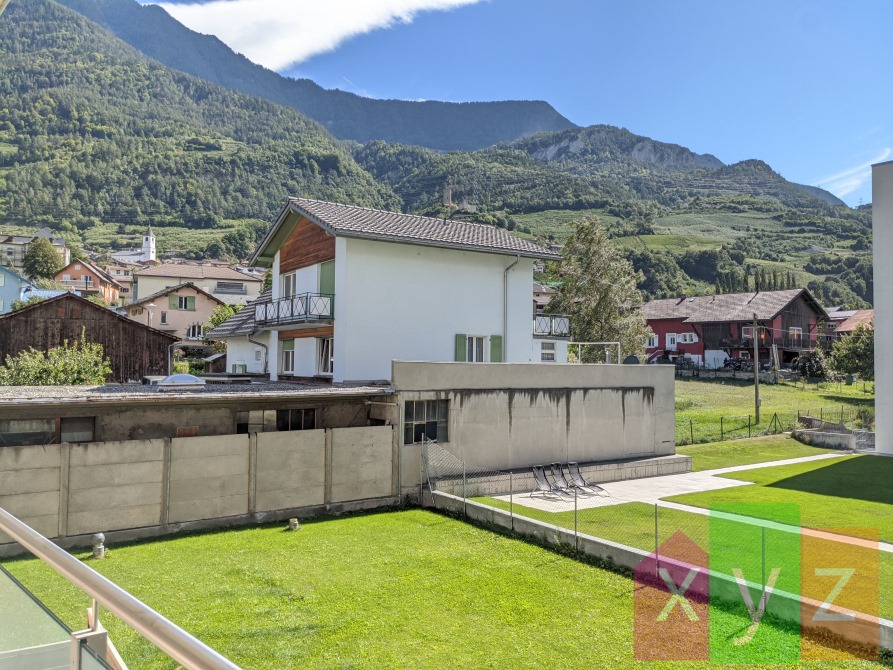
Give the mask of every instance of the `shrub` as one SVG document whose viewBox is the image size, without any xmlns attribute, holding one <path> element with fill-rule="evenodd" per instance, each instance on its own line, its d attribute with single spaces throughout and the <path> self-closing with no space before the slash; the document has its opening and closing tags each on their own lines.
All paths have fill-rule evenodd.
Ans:
<svg viewBox="0 0 893 670">
<path fill-rule="evenodd" d="M 83 341 L 83 331 L 81 341 L 71 344 L 66 340 L 62 346 L 53 348 L 46 352 L 40 351 L 30 348 L 13 357 L 9 355 L 4 365 L 0 367 L 0 385 L 38 386 L 87 385 L 103 384 L 112 371 L 110 364 L 104 353 L 102 345 Z"/>
</svg>

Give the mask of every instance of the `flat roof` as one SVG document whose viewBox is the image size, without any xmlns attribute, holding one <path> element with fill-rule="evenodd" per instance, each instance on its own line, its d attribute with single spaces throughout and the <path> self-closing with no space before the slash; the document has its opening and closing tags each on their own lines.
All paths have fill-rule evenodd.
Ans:
<svg viewBox="0 0 893 670">
<path fill-rule="evenodd" d="M 388 385 L 362 385 L 263 381 L 254 383 L 208 383 L 202 390 L 186 391 L 164 391 L 157 386 L 140 384 L 88 386 L 12 386 L 0 387 L 0 407 L 12 405 L 16 406 L 63 405 L 83 403 L 118 404 L 123 403 L 145 404 L 162 403 L 169 400 L 190 401 L 200 404 L 212 401 L 245 399 L 251 401 L 268 398 L 276 400 L 351 397 L 393 394 L 395 389 Z"/>
</svg>

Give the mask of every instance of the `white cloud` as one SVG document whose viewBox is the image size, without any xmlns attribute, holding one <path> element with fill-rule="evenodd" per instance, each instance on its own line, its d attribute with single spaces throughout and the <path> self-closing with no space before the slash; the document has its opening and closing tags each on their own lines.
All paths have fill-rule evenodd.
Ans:
<svg viewBox="0 0 893 670">
<path fill-rule="evenodd" d="M 388 28 L 398 23 L 411 23 L 418 13 L 428 11 L 443 11 L 477 3 L 482 0 L 214 0 L 203 3 L 158 3 L 174 18 L 195 31 L 216 36 L 233 49 L 257 63 L 274 70 L 280 70 L 336 48 L 345 40 L 377 29 Z"/>
<path fill-rule="evenodd" d="M 893 148 L 884 148 L 879 155 L 871 160 L 818 181 L 815 185 L 825 189 L 840 197 L 846 196 L 862 187 L 871 177 L 871 165 L 887 160 L 893 153 Z"/>
</svg>

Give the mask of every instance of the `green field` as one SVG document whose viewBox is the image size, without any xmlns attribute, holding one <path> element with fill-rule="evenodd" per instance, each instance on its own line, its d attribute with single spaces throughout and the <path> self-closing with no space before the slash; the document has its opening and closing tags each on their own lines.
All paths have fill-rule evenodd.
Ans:
<svg viewBox="0 0 893 670">
<path fill-rule="evenodd" d="M 754 390 L 752 382 L 732 379 L 700 379 L 678 378 L 675 385 L 676 433 L 677 445 L 690 444 L 694 432 L 694 443 L 718 441 L 722 430 L 726 439 L 748 437 L 748 418 L 751 418 L 751 433 L 756 436 L 762 432 L 788 430 L 795 423 L 798 412 L 833 417 L 843 408 L 845 414 L 853 410 L 872 410 L 874 402 L 873 385 L 869 384 L 865 393 L 862 383 L 850 386 L 827 383 L 816 384 L 784 383 L 773 385 L 761 384 L 761 424 L 756 426 L 754 416 Z M 779 416 L 777 424 L 772 422 L 775 414 Z"/>
<path fill-rule="evenodd" d="M 633 585 L 631 580 L 526 543 L 426 511 L 416 510 L 347 517 L 307 523 L 296 534 L 277 526 L 197 535 L 111 548 L 107 559 L 89 564 L 248 670 L 302 668 L 601 668 L 641 668 L 633 659 Z M 6 567 L 73 626 L 81 626 L 88 599 L 34 560 L 6 561 Z M 104 617 L 113 638 L 131 668 L 175 668 L 173 664 L 109 616 Z M 797 631 L 763 625 L 760 648 L 768 651 L 796 642 Z M 711 611 L 711 625 L 741 630 L 747 623 L 727 611 Z M 876 665 L 866 662 L 824 662 L 805 666 L 753 665 L 749 667 L 870 668 Z M 656 668 L 709 668 L 708 664 L 648 664 Z"/>
<path fill-rule="evenodd" d="M 741 465 L 745 465 L 833 453 L 827 449 L 806 445 L 784 434 L 745 439 L 677 447 L 676 453 L 691 456 L 693 472 Z"/>
</svg>

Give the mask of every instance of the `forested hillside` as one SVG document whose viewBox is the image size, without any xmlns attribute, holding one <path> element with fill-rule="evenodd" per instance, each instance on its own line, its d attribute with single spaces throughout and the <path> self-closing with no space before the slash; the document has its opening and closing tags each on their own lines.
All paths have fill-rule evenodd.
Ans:
<svg viewBox="0 0 893 670">
<path fill-rule="evenodd" d="M 243 93 L 264 98 L 291 107 L 320 122 L 337 138 L 364 142 L 378 140 L 424 146 L 440 150 L 473 150 L 516 139 L 542 131 L 561 130 L 575 126 L 545 101 L 517 101 L 454 103 L 431 101 L 377 100 L 338 90 L 326 90 L 310 80 L 287 78 L 253 63 L 243 56 L 234 52 L 216 37 L 197 33 L 183 26 L 158 6 L 143 6 L 134 0 L 60 0 L 111 31 L 144 53 L 166 65 Z"/>
</svg>

